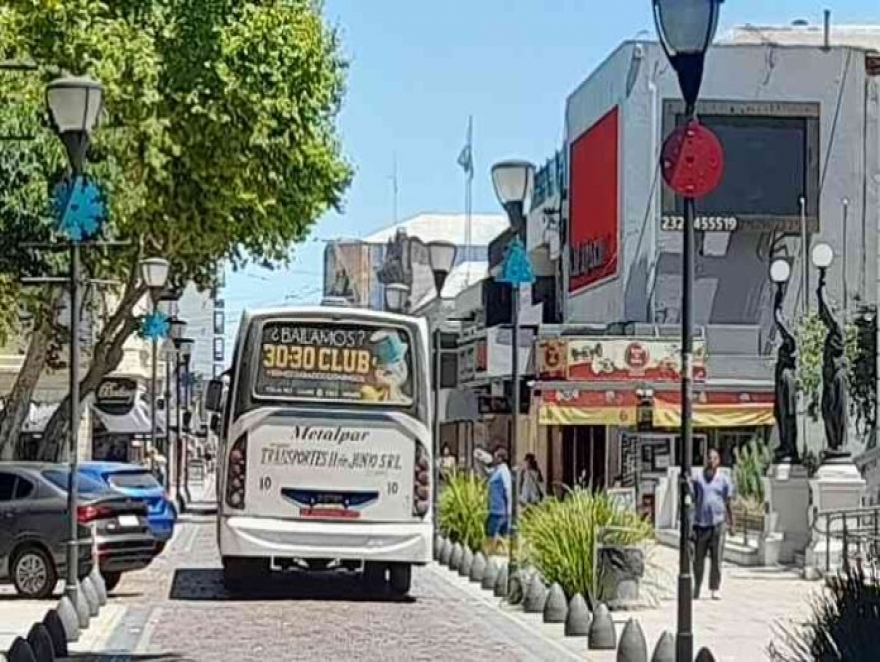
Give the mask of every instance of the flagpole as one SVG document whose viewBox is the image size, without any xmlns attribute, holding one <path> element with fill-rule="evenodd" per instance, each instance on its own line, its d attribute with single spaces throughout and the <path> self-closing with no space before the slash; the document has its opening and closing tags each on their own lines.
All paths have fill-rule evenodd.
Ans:
<svg viewBox="0 0 880 662">
<path fill-rule="evenodd" d="M 466 181 L 465 196 L 466 231 L 465 244 L 465 256 L 464 261 L 470 261 L 472 240 L 472 194 L 473 168 L 473 116 L 469 115 L 467 135 L 467 147 L 469 158 L 469 166 L 465 172 Z M 466 280 L 465 287 L 470 286 L 470 272 L 468 269 L 465 275 Z"/>
</svg>

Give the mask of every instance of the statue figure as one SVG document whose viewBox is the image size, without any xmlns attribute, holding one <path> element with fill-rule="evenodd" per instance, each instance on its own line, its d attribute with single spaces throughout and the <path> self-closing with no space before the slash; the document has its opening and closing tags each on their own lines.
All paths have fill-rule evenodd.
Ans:
<svg viewBox="0 0 880 662">
<path fill-rule="evenodd" d="M 376 275 L 379 282 L 385 285 L 396 283 L 412 285 L 411 266 L 409 258 L 409 240 L 404 230 L 399 229 L 393 238 L 388 239 L 383 262 Z"/>
<path fill-rule="evenodd" d="M 782 311 L 784 289 L 781 283 L 777 288 L 774 304 L 774 320 L 782 340 L 778 350 L 775 371 L 775 389 L 774 412 L 779 434 L 779 445 L 775 453 L 774 464 L 799 463 L 799 456 L 797 442 L 798 433 L 797 426 L 797 347 L 795 338 L 786 326 Z"/>
<path fill-rule="evenodd" d="M 821 409 L 824 423 L 826 438 L 826 456 L 846 456 L 844 448 L 846 440 L 848 407 L 848 391 L 844 333 L 842 325 L 836 320 L 827 302 L 825 293 L 826 277 L 824 268 L 820 273 L 817 293 L 820 318 L 827 330 L 823 353 Z"/>
</svg>

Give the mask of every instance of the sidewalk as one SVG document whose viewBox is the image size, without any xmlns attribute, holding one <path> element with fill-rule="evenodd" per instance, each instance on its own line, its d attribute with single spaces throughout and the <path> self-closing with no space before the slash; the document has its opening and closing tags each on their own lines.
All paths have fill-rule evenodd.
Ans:
<svg viewBox="0 0 880 662">
<path fill-rule="evenodd" d="M 723 574 L 723 600 L 702 599 L 693 603 L 695 649 L 708 646 L 718 662 L 755 662 L 768 659 L 767 649 L 780 623 L 790 627 L 793 621 L 804 621 L 810 614 L 810 598 L 823 585 L 800 579 L 797 571 L 780 568 L 746 568 L 724 563 Z M 650 550 L 649 565 L 656 573 L 654 595 L 660 601 L 656 607 L 612 612 L 618 638 L 630 617 L 638 619 L 646 636 L 650 655 L 663 630 L 675 633 L 676 622 L 675 582 L 677 577 L 678 557 L 676 550 L 658 545 Z M 595 662 L 615 662 L 616 652 L 587 651 L 585 639 L 563 637 L 563 625 L 548 625 L 543 623 L 542 615 L 525 614 L 520 607 L 512 607 L 442 566 L 432 563 L 432 569 L 474 596 L 488 602 L 522 624 L 533 629 L 546 639 L 551 639 L 574 654 Z"/>
<path fill-rule="evenodd" d="M 54 597 L 44 600 L 26 600 L 18 599 L 12 586 L 0 585 L 0 658 L 9 648 L 17 636 L 25 638 L 34 623 L 42 620 L 48 610 L 56 607 L 63 591 L 63 583 L 59 582 Z M 119 623 L 126 610 L 124 606 L 115 603 L 111 600 L 100 609 L 98 616 L 91 619 L 89 627 L 81 633 L 79 641 L 69 644 L 70 653 L 84 653 L 101 649 Z"/>
</svg>

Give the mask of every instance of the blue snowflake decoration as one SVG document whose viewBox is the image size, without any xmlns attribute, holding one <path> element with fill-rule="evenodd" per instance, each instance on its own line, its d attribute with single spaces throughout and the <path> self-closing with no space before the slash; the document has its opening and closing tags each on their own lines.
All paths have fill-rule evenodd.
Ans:
<svg viewBox="0 0 880 662">
<path fill-rule="evenodd" d="M 58 230 L 71 241 L 81 241 L 93 236 L 98 232 L 106 214 L 106 209 L 100 191 L 96 185 L 81 177 L 65 179 L 55 187 L 53 194 L 53 211 L 58 224 Z"/>
<path fill-rule="evenodd" d="M 532 284 L 535 280 L 531 264 L 525 248 L 519 237 L 516 237 L 508 248 L 502 267 L 501 272 L 497 279 L 498 282 L 516 285 Z"/>
<path fill-rule="evenodd" d="M 144 316 L 141 331 L 144 338 L 152 340 L 160 340 L 168 336 L 170 325 L 168 317 L 159 311 L 155 311 Z"/>
</svg>

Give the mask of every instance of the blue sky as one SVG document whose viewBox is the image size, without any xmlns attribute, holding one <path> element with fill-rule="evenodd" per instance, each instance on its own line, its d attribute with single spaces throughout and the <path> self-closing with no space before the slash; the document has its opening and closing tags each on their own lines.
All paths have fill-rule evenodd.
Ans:
<svg viewBox="0 0 880 662">
<path fill-rule="evenodd" d="M 228 276 L 224 294 L 227 311 L 227 358 L 242 309 L 278 303 L 312 303 L 320 300 L 324 239 L 361 236 L 393 223 L 392 171 L 396 154 L 398 177 L 397 213 L 400 219 L 422 212 L 463 212 L 465 183 L 456 159 L 464 143 L 468 114 L 474 115 L 474 212 L 498 212 L 488 172 L 493 161 L 518 156 L 541 164 L 561 146 L 564 106 L 567 95 L 623 40 L 654 35 L 650 0 L 438 0 L 326 0 L 325 16 L 339 28 L 350 67 L 347 94 L 339 122 L 344 152 L 357 171 L 342 214 L 328 214 L 315 225 L 311 240 L 294 248 L 295 259 L 288 270 L 270 271 L 254 267 Z M 722 12 L 722 29 L 737 24 L 786 24 L 799 17 L 820 24 L 824 7 L 832 9 L 835 24 L 880 22 L 879 0 L 726 0 Z"/>
</svg>

